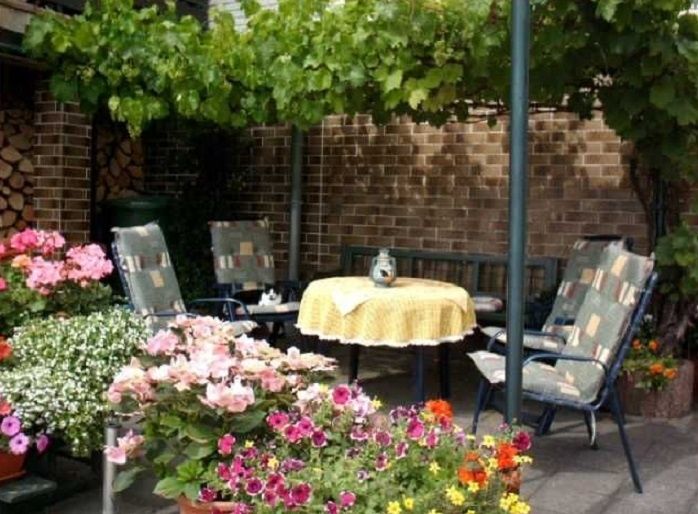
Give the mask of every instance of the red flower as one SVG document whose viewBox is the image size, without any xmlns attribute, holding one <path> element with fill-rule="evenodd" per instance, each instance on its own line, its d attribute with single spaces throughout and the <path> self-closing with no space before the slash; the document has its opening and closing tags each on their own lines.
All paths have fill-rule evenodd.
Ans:
<svg viewBox="0 0 698 514">
<path fill-rule="evenodd" d="M 426 402 L 426 409 L 440 420 L 445 419 L 449 421 L 453 420 L 453 410 L 451 404 L 447 401 L 439 399 L 437 400 L 431 400 Z"/>
<path fill-rule="evenodd" d="M 9 415 L 12 411 L 12 407 L 9 402 L 3 400 L 1 401 L 0 402 L 0 416 L 5 416 Z"/>
<path fill-rule="evenodd" d="M 8 359 L 12 354 L 12 346 L 8 343 L 6 339 L 0 337 L 0 361 L 2 361 Z"/>
</svg>

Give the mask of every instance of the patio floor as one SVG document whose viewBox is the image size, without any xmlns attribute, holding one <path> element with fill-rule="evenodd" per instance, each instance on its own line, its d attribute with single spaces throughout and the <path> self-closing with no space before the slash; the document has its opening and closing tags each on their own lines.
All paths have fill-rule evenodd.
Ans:
<svg viewBox="0 0 698 514">
<path fill-rule="evenodd" d="M 598 420 L 600 450 L 592 451 L 586 444 L 586 430 L 581 415 L 572 412 L 560 414 L 549 435 L 534 440 L 533 456 L 535 464 L 525 472 L 522 495 L 529 499 L 535 513 L 596 514 L 698 514 L 698 410 L 691 415 L 677 420 L 646 420 L 629 416 L 627 420 L 627 430 L 638 464 L 645 491 L 642 495 L 634 493 L 615 425 L 607 413 Z M 360 377 L 365 389 L 390 404 L 408 403 L 412 398 L 409 374 L 411 361 L 408 350 L 371 349 L 363 355 Z M 476 388 L 477 373 L 463 352 L 452 351 L 452 374 L 453 402 L 458 421 L 464 426 L 470 424 Z M 118 512 L 122 514 L 170 514 L 178 511 L 147 494 L 148 484 L 135 491 L 129 491 L 119 499 Z M 49 508 L 48 514 L 80 514 L 101 512 L 100 490 L 92 490 Z M 429 358 L 429 391 L 433 396 L 438 392 L 435 351 Z M 481 432 L 492 430 L 501 422 L 501 415 L 491 410 L 484 416 Z M 342 374 L 339 380 L 346 379 L 346 348 L 332 347 L 330 353 L 340 358 Z"/>
</svg>

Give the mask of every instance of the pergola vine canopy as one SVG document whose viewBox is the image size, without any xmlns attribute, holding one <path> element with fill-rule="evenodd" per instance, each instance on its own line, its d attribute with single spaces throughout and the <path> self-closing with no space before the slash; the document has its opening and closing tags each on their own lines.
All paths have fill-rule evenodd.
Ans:
<svg viewBox="0 0 698 514">
<path fill-rule="evenodd" d="M 207 30 L 191 17 L 176 18 L 173 9 L 134 9 L 131 0 L 102 0 L 98 7 L 88 7 L 83 15 L 68 18 L 49 13 L 34 18 L 24 42 L 29 53 L 52 66 L 52 89 L 60 99 L 78 99 L 88 111 L 107 104 L 113 118 L 126 122 L 134 135 L 151 121 L 173 115 L 210 121 L 227 127 L 288 121 L 307 128 L 331 113 L 370 113 L 379 124 L 394 114 L 407 114 L 420 121 L 442 124 L 453 117 L 460 119 L 506 112 L 509 93 L 509 0 L 280 0 L 278 10 L 262 10 L 255 0 L 242 1 L 249 22 L 243 30 L 237 28 L 230 13 L 216 13 Z M 693 157 L 698 119 L 698 22 L 695 15 L 682 13 L 689 8 L 690 0 L 532 0 L 531 99 L 535 106 L 567 109 L 588 117 L 597 101 L 601 101 L 607 121 L 622 137 L 632 140 L 649 166 L 657 165 L 690 172 L 696 167 Z"/>
</svg>

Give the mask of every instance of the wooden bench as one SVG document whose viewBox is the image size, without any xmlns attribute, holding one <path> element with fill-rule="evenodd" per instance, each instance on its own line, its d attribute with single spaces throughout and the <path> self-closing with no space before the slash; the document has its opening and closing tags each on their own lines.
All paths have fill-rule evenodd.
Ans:
<svg viewBox="0 0 698 514">
<path fill-rule="evenodd" d="M 398 276 L 406 276 L 439 280 L 456 284 L 465 288 L 476 301 L 477 306 L 483 305 L 482 309 L 478 308 L 477 321 L 482 325 L 503 325 L 507 319 L 505 306 L 507 273 L 507 257 L 502 255 L 470 254 L 403 249 L 391 249 L 390 254 L 396 259 Z M 530 257 L 526 263 L 526 290 L 527 298 L 532 299 L 539 294 L 554 291 L 558 283 L 558 259 L 551 257 Z M 359 275 L 368 275 L 372 258 L 377 255 L 379 248 L 375 247 L 346 245 L 342 247 L 341 264 L 341 271 L 344 276 Z M 477 302 L 483 298 L 497 299 L 497 308 L 485 309 L 486 301 Z"/>
</svg>

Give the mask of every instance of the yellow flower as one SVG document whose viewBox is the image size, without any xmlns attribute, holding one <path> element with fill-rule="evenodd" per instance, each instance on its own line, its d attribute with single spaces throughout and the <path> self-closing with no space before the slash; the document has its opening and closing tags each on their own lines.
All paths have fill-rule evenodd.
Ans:
<svg viewBox="0 0 698 514">
<path fill-rule="evenodd" d="M 395 501 L 392 501 L 388 503 L 387 509 L 387 513 L 390 514 L 400 514 L 402 511 L 402 509 L 399 502 Z"/>
<path fill-rule="evenodd" d="M 533 460 L 530 456 L 524 455 L 518 455 L 514 457 L 514 460 L 516 464 L 530 464 L 534 461 Z"/>
<path fill-rule="evenodd" d="M 487 460 L 487 468 L 492 471 L 492 470 L 496 470 L 498 467 L 498 462 L 496 458 L 490 458 L 488 459 Z"/>
<path fill-rule="evenodd" d="M 499 505 L 501 509 L 505 511 L 510 513 L 514 513 L 514 509 L 518 507 L 519 504 L 528 507 L 524 502 L 520 502 L 518 494 L 512 493 L 504 493 L 500 499 Z M 528 514 L 523 512 L 518 512 L 515 514 Z"/>
<path fill-rule="evenodd" d="M 495 439 L 493 436 L 489 435 L 485 435 L 483 438 L 482 445 L 486 447 L 494 447 L 496 443 Z"/>
<path fill-rule="evenodd" d="M 510 509 L 511 514 L 529 514 L 531 511 L 531 507 L 527 503 L 520 501 L 518 502 L 512 506 L 511 511 Z"/>
<path fill-rule="evenodd" d="M 279 463 L 278 458 L 271 456 L 267 462 L 269 469 L 274 470 L 278 469 Z"/>
<path fill-rule="evenodd" d="M 374 409 L 378 410 L 382 408 L 383 404 L 381 400 L 377 398 L 375 398 L 371 400 L 371 404 Z"/>
<path fill-rule="evenodd" d="M 466 437 L 467 440 L 470 441 L 474 441 L 476 440 L 476 436 L 472 434 L 467 434 Z"/>
<path fill-rule="evenodd" d="M 468 491 L 472 493 L 477 493 L 480 489 L 480 487 L 478 483 L 474 481 L 470 481 L 472 482 L 468 482 Z"/>
<path fill-rule="evenodd" d="M 429 466 L 429 470 L 432 474 L 436 475 L 441 469 L 440 465 L 436 462 L 431 462 L 431 464 Z"/>
<path fill-rule="evenodd" d="M 244 447 L 247 448 L 252 448 L 255 446 L 253 441 L 251 440 L 246 440 L 244 443 Z"/>
<path fill-rule="evenodd" d="M 325 384 L 319 384 L 318 387 L 318 391 L 321 393 L 327 393 L 329 390 L 329 386 Z"/>
<path fill-rule="evenodd" d="M 466 514 L 476 514 L 476 511 L 472 509 L 468 509 L 466 512 Z"/>
<path fill-rule="evenodd" d="M 462 506 L 465 501 L 465 497 L 462 492 L 461 492 L 453 486 L 446 489 L 446 497 L 449 502 L 455 506 Z"/>
<path fill-rule="evenodd" d="M 414 509 L 414 500 L 412 497 L 408 497 L 403 499 L 403 504 L 406 510 L 411 511 Z"/>
<path fill-rule="evenodd" d="M 431 509 L 428 513 L 429 514 L 441 514 L 440 512 L 435 509 Z"/>
</svg>

